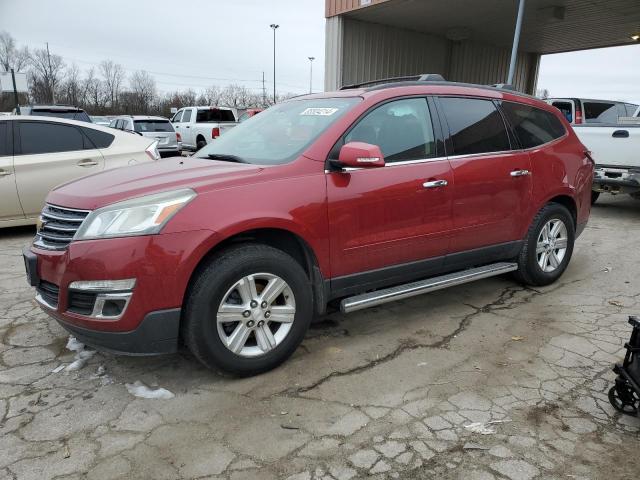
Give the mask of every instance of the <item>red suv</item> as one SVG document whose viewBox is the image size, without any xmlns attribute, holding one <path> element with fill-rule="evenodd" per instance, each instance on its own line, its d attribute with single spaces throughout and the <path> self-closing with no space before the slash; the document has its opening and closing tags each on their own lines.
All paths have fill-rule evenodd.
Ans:
<svg viewBox="0 0 640 480">
<path fill-rule="evenodd" d="M 348 88 L 337 92 L 303 96 L 274 106 L 234 128 L 189 158 L 175 158 L 108 171 L 57 187 L 48 195 L 34 243 L 24 251 L 28 278 L 43 309 L 80 340 L 102 349 L 138 355 L 174 352 L 182 341 L 204 365 L 244 376 L 272 369 L 290 356 L 302 340 L 313 317 L 324 313 L 329 302 L 336 302 L 346 312 L 473 280 L 512 271 L 520 282 L 545 286 L 561 277 L 571 257 L 575 238 L 583 231 L 589 216 L 594 162 L 558 110 L 535 98 L 502 89 L 437 81 L 419 80 Z"/>
</svg>

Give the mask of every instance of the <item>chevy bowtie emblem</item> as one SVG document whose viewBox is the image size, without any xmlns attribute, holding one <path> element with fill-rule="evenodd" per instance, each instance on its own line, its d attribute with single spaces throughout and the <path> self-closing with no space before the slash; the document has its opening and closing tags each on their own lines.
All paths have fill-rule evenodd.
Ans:
<svg viewBox="0 0 640 480">
<path fill-rule="evenodd" d="M 39 216 L 37 222 L 36 226 L 37 228 L 37 232 L 39 232 L 42 228 L 45 223 L 42 218 L 43 217 Z"/>
</svg>

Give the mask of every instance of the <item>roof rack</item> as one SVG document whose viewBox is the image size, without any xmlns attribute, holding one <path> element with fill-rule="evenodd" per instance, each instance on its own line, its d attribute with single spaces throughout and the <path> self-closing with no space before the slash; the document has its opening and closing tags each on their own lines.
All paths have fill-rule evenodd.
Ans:
<svg viewBox="0 0 640 480">
<path fill-rule="evenodd" d="M 353 89 L 389 83 L 410 81 L 429 82 L 444 82 L 445 80 L 443 76 L 439 74 L 420 74 L 422 75 L 404 76 L 381 79 L 342 86 L 339 90 L 344 90 Z"/>
</svg>

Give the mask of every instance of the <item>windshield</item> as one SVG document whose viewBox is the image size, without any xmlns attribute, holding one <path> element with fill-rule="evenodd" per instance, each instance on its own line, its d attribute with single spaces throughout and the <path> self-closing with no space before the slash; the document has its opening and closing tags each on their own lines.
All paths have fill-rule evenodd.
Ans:
<svg viewBox="0 0 640 480">
<path fill-rule="evenodd" d="M 172 132 L 174 131 L 171 123 L 167 120 L 134 120 L 134 130 L 141 133 L 148 132 Z"/>
<path fill-rule="evenodd" d="M 324 131 L 361 99 L 357 97 L 349 98 L 331 98 L 291 101 L 276 105 L 250 118 L 227 132 L 200 150 L 196 155 L 201 158 L 219 158 L 223 157 L 234 158 L 247 163 L 266 165 L 287 163 L 295 158 L 306 148 Z"/>
</svg>

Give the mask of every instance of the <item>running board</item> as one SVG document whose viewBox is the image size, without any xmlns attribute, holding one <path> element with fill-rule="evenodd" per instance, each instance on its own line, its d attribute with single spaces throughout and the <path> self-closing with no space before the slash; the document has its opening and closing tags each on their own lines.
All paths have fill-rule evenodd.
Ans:
<svg viewBox="0 0 640 480">
<path fill-rule="evenodd" d="M 456 272 L 440 276 L 362 294 L 343 299 L 340 304 L 341 312 L 348 313 L 383 304 L 389 302 L 407 298 L 434 291 L 498 275 L 517 270 L 519 266 L 515 263 L 502 262 Z"/>
</svg>

